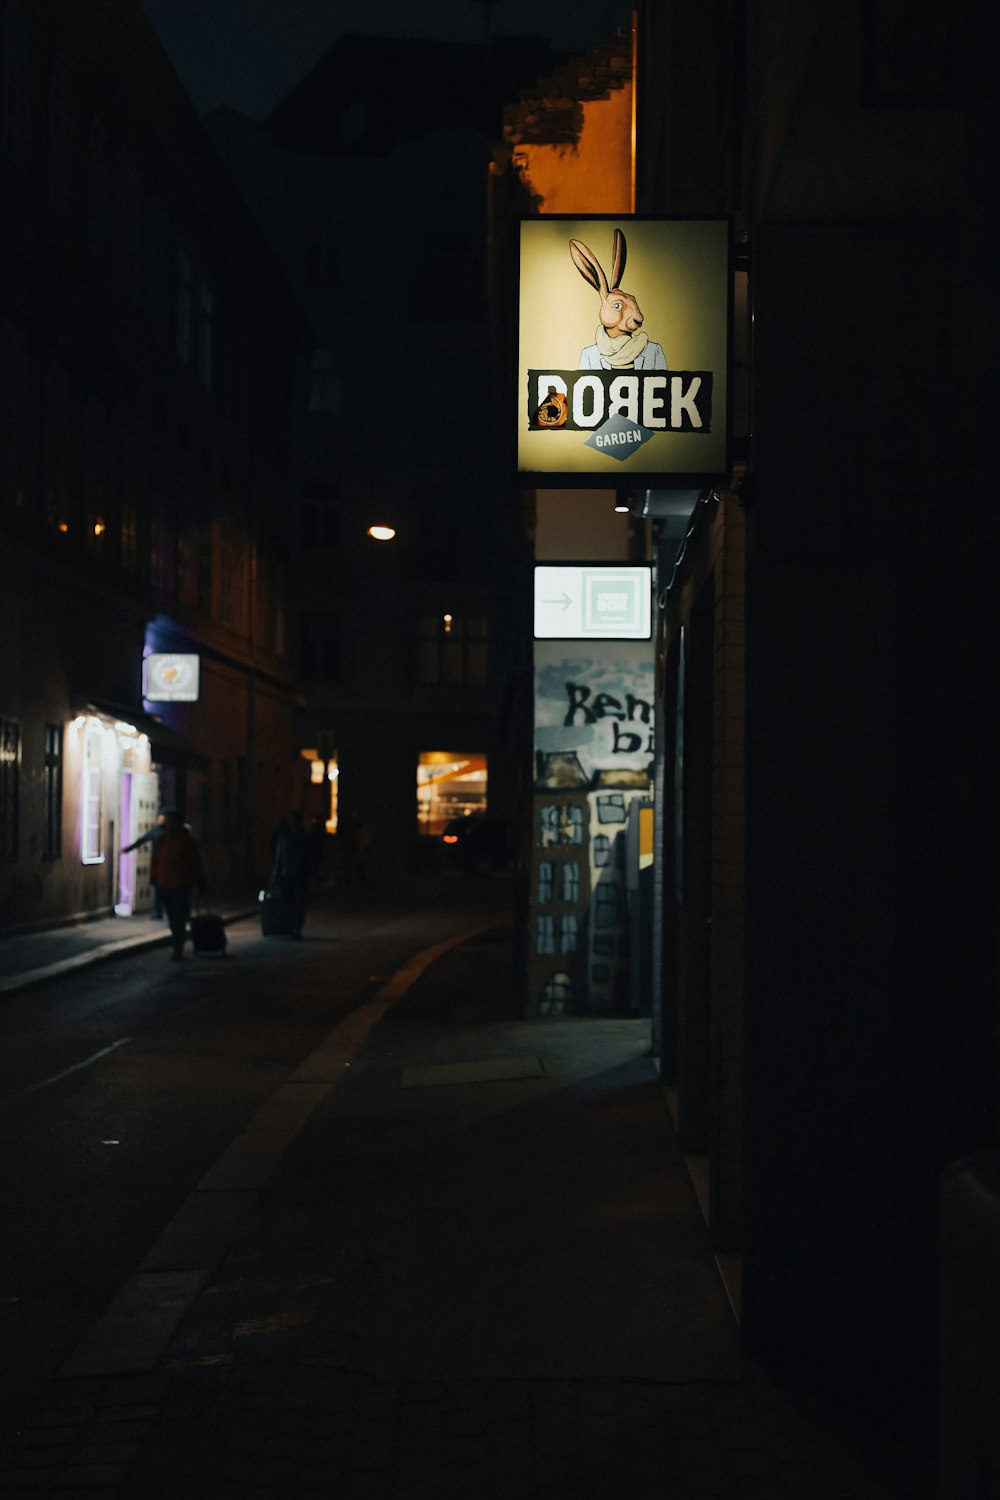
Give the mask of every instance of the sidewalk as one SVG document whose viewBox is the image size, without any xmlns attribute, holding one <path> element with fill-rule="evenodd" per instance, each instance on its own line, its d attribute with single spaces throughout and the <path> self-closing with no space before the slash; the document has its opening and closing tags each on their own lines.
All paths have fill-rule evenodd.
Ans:
<svg viewBox="0 0 1000 1500">
<path fill-rule="evenodd" d="M 148 913 L 127 917 L 109 916 L 7 937 L 0 936 L 0 998 L 50 981 L 92 964 L 117 958 L 132 952 L 169 944 L 169 933 L 165 919 L 156 920 Z M 229 923 L 258 911 L 257 892 L 237 886 L 228 886 L 212 892 L 209 905 Z"/>
<path fill-rule="evenodd" d="M 523 1020 L 512 989 L 510 933 L 484 908 L 482 929 L 418 953 L 307 1057 L 202 1180 L 119 1296 L 49 1384 L 0 1463 L 0 1490 L 5 1495 L 115 1496 L 133 1500 L 320 1495 L 357 1500 L 880 1500 L 882 1493 L 828 1435 L 816 1430 L 744 1355 L 650 1057 L 647 1021 L 610 1019 Z"/>
</svg>

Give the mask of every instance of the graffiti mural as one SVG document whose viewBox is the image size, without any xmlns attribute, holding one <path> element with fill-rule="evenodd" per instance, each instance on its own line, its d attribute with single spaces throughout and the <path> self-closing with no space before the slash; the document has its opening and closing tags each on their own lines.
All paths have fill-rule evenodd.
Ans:
<svg viewBox="0 0 1000 1500">
<path fill-rule="evenodd" d="M 535 827 L 533 845 L 531 989 L 533 1008 L 538 1014 L 607 1013 L 622 1007 L 627 978 L 626 959 L 625 833 L 630 802 L 648 795 L 653 755 L 654 664 L 649 643 L 617 643 L 570 656 L 564 643 L 535 643 Z"/>
</svg>

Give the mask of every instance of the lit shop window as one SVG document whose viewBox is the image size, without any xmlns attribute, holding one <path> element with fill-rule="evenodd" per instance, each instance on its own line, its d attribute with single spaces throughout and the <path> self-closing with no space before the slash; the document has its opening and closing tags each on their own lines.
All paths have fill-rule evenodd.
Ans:
<svg viewBox="0 0 1000 1500">
<path fill-rule="evenodd" d="M 417 771 L 417 801 L 418 833 L 435 837 L 445 834 L 448 823 L 456 819 L 485 814 L 487 809 L 488 771 L 487 756 L 477 752 L 424 751 L 419 753 Z"/>
<path fill-rule="evenodd" d="M 84 864 L 102 863 L 104 859 L 101 839 L 102 825 L 103 747 L 103 733 L 100 723 L 89 722 L 85 727 L 83 750 L 83 773 L 81 795 L 81 857 Z"/>
</svg>

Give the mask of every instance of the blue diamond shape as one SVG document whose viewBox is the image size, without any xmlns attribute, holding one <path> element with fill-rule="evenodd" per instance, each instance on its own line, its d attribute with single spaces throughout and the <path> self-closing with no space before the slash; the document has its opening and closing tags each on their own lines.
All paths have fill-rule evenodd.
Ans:
<svg viewBox="0 0 1000 1500">
<path fill-rule="evenodd" d="M 655 434 L 652 430 L 630 420 L 619 414 L 611 417 L 586 440 L 586 445 L 609 457 L 622 461 L 638 449 Z"/>
</svg>

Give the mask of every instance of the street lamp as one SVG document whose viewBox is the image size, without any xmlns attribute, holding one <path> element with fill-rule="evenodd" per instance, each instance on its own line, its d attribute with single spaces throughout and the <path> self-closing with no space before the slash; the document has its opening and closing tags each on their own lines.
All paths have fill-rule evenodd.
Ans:
<svg viewBox="0 0 1000 1500">
<path fill-rule="evenodd" d="M 388 541 L 393 539 L 396 535 L 396 531 L 393 526 L 386 524 L 374 524 L 368 527 L 368 535 L 378 541 Z"/>
</svg>

